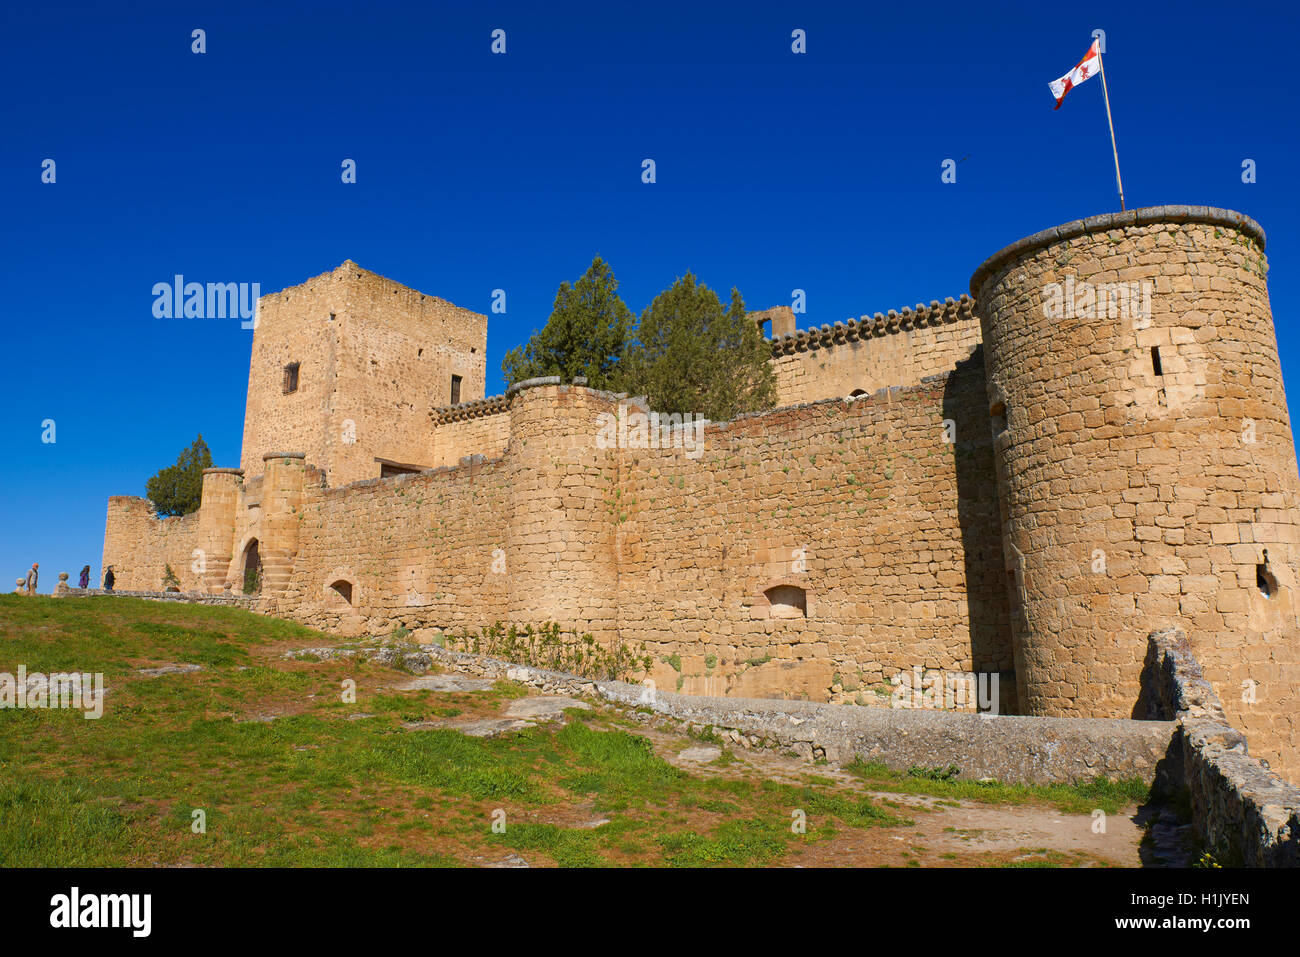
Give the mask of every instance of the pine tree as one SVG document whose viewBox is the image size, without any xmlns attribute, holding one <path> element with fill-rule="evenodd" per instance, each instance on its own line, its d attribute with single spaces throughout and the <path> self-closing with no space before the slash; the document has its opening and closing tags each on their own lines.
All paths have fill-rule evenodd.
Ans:
<svg viewBox="0 0 1300 957">
<path fill-rule="evenodd" d="M 534 333 L 526 344 L 507 353 L 501 366 L 507 384 L 542 376 L 560 376 L 566 383 L 578 376 L 585 376 L 591 387 L 604 389 L 611 385 L 614 372 L 627 347 L 633 319 L 631 311 L 617 294 L 618 282 L 608 264 L 597 255 L 587 271 L 576 283 L 562 282 L 557 292 L 552 313 L 544 329 Z"/>
<path fill-rule="evenodd" d="M 146 488 L 147 497 L 153 504 L 158 516 L 175 516 L 188 514 L 199 509 L 201 502 L 203 469 L 212 467 L 213 461 L 210 451 L 200 434 L 192 445 L 179 455 L 176 464 L 162 469 L 148 480 Z"/>
<path fill-rule="evenodd" d="M 669 413 L 696 413 L 714 421 L 727 421 L 741 414 L 771 408 L 776 402 L 775 378 L 768 360 L 768 350 L 758 325 L 748 318 L 740 292 L 733 287 L 730 304 L 725 310 L 716 294 L 689 272 L 657 296 L 641 317 L 634 345 L 628 350 L 619 379 L 619 387 L 629 393 L 646 395 L 653 410 Z"/>
</svg>

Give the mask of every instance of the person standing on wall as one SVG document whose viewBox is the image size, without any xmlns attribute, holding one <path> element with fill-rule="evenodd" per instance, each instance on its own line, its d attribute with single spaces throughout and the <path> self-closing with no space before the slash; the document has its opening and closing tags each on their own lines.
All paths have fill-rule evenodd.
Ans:
<svg viewBox="0 0 1300 957">
<path fill-rule="evenodd" d="M 27 574 L 25 582 L 26 586 L 26 593 L 29 597 L 35 595 L 38 581 L 38 563 L 34 562 Z"/>
<path fill-rule="evenodd" d="M 115 576 L 113 572 L 113 567 L 109 566 L 104 575 L 104 591 L 112 592 L 115 580 Z"/>
<path fill-rule="evenodd" d="M 79 588 L 84 589 L 88 588 L 90 573 L 90 566 L 88 563 L 81 571 L 79 579 Z"/>
</svg>

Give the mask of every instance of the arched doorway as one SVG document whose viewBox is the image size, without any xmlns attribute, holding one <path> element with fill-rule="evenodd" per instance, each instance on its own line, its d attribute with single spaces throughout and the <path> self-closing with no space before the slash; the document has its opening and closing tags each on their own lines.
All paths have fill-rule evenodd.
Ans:
<svg viewBox="0 0 1300 957">
<path fill-rule="evenodd" d="M 243 570 L 243 593 L 248 595 L 260 593 L 262 577 L 262 572 L 257 539 L 252 539 L 244 549 Z"/>
</svg>

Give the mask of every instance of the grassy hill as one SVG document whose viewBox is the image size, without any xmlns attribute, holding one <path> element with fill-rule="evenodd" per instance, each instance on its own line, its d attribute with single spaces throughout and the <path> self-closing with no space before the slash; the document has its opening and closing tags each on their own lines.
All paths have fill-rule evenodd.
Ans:
<svg viewBox="0 0 1300 957">
<path fill-rule="evenodd" d="M 725 750 L 697 771 L 665 759 L 692 741 L 639 727 L 629 714 L 601 706 L 499 737 L 479 738 L 429 724 L 496 714 L 506 703 L 535 692 L 506 681 L 475 691 L 400 690 L 410 676 L 376 664 L 345 660 L 288 660 L 285 650 L 342 643 L 311 629 L 233 609 L 104 597 L 55 599 L 0 595 L 0 672 L 102 672 L 109 689 L 102 718 L 87 721 L 79 711 L 0 709 L 0 866 L 162 865 L 484 865 L 521 858 L 532 864 L 748 865 L 778 863 L 1107 863 L 1106 855 L 1039 848 L 1019 853 L 930 853 L 918 838 L 916 818 L 972 800 L 1011 811 L 1040 805 L 1083 815 L 1096 806 L 1114 813 L 1143 796 L 1133 785 L 1092 785 L 1077 789 L 979 788 L 964 783 L 903 777 L 865 766 L 829 777 L 804 765 L 763 770 Z M 145 669 L 187 665 L 199 668 L 155 675 Z M 796 811 L 807 816 L 806 834 L 791 828 Z M 834 858 L 846 845 L 862 849 L 850 860 Z M 899 800 L 871 796 L 867 789 L 897 791 Z M 355 682 L 355 701 L 343 700 L 348 681 Z M 901 795 L 929 795 L 920 804 Z"/>
</svg>

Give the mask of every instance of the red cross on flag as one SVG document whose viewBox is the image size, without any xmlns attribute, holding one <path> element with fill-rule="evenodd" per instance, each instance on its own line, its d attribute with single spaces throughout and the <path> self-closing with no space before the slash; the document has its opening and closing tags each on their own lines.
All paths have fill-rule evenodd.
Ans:
<svg viewBox="0 0 1300 957">
<path fill-rule="evenodd" d="M 1053 109 L 1059 109 L 1065 96 L 1070 90 L 1090 77 L 1099 70 L 1100 55 L 1099 38 L 1094 40 L 1088 51 L 1075 68 L 1066 75 L 1048 84 L 1052 94 L 1056 99 L 1056 105 Z"/>
</svg>

